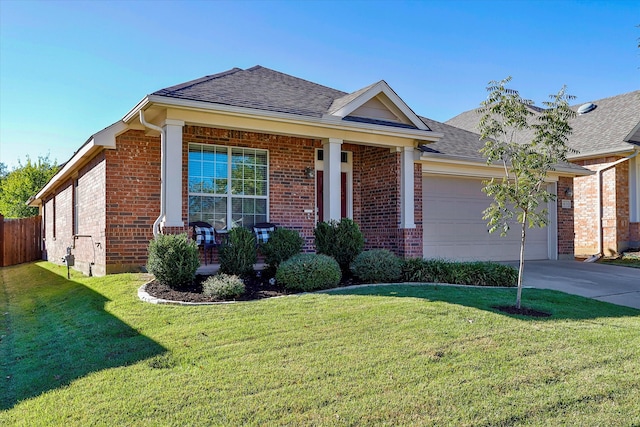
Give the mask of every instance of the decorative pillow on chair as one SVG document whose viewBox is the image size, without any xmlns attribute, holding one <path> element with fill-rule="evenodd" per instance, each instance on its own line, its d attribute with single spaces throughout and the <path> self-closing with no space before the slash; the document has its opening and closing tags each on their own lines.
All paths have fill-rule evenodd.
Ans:
<svg viewBox="0 0 640 427">
<path fill-rule="evenodd" d="M 206 227 L 194 226 L 194 230 L 196 237 L 196 242 L 198 246 L 203 244 L 207 245 L 215 244 L 215 232 L 213 227 Z"/>
<path fill-rule="evenodd" d="M 256 241 L 258 244 L 265 243 L 267 242 L 269 238 L 271 233 L 275 230 L 275 227 L 271 227 L 265 228 L 254 227 L 253 229 L 256 237 Z"/>
</svg>

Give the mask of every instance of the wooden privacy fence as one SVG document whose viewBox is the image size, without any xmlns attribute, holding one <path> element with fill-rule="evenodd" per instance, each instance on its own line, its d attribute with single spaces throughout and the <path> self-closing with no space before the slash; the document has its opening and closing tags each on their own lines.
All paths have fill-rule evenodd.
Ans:
<svg viewBox="0 0 640 427">
<path fill-rule="evenodd" d="M 5 219 L 0 213 L 0 266 L 4 267 L 33 261 L 40 260 L 42 255 L 41 248 L 41 216 L 16 219 Z"/>
</svg>

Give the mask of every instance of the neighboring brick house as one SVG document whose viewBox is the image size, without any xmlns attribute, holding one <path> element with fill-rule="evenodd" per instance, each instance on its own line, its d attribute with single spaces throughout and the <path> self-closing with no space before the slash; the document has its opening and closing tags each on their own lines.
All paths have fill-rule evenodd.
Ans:
<svg viewBox="0 0 640 427">
<path fill-rule="evenodd" d="M 478 136 L 416 115 L 383 80 L 350 94 L 258 66 L 246 70 L 234 69 L 148 94 L 119 121 L 92 136 L 30 202 L 40 208 L 43 219 L 44 257 L 59 263 L 69 247 L 75 256 L 75 268 L 96 275 L 138 270 L 146 263 L 148 243 L 156 233 L 189 232 L 188 222 L 203 220 L 224 231 L 231 224 L 248 226 L 265 221 L 299 231 L 306 241 L 305 250 L 313 251 L 313 230 L 317 221 L 349 217 L 359 223 L 368 248 L 387 248 L 404 257 L 441 257 L 467 259 L 518 259 L 518 238 L 507 240 L 487 233 L 481 212 L 490 202 L 479 189 L 483 178 L 497 175 L 499 167 L 487 166 L 478 153 Z M 551 226 L 532 237 L 532 249 L 526 254 L 529 259 L 554 259 L 573 255 L 573 209 L 553 203 L 549 206 Z M 549 190 L 561 193 L 572 187 L 572 178 L 589 172 L 579 167 L 564 167 L 550 176 Z"/>
<path fill-rule="evenodd" d="M 575 226 L 575 256 L 581 258 L 597 255 L 611 256 L 632 247 L 640 247 L 640 159 L 637 155 L 640 149 L 640 90 L 575 106 L 576 113 L 583 105 L 585 110 L 570 121 L 573 131 L 568 143 L 576 152 L 569 155 L 569 160 L 573 163 L 593 171 L 592 175 L 575 178 L 573 191 Z M 447 124 L 469 130 L 476 130 L 479 116 L 475 111 L 468 111 L 448 120 Z"/>
</svg>

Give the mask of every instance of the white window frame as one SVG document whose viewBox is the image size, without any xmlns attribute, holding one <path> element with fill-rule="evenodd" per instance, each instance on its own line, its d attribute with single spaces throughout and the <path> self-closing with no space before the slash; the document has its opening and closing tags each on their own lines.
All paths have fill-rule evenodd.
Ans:
<svg viewBox="0 0 640 427">
<path fill-rule="evenodd" d="M 221 230 L 229 229 L 229 224 L 233 227 L 247 225 L 245 224 L 237 224 L 233 222 L 233 199 L 254 199 L 265 200 L 266 204 L 266 220 L 268 223 L 270 216 L 270 166 L 269 150 L 249 147 L 242 147 L 197 143 L 189 143 L 188 148 L 188 153 L 190 153 L 192 147 L 213 147 L 226 150 L 227 158 L 227 184 L 226 193 L 211 193 L 193 192 L 189 191 L 190 184 L 188 182 L 188 199 L 192 196 L 209 197 L 223 197 L 227 199 L 226 210 L 225 227 Z M 266 154 L 266 194 L 262 196 L 235 194 L 232 191 L 233 150 L 245 150 L 252 151 L 256 153 L 260 152 Z M 191 171 L 187 170 L 187 181 L 189 181 Z M 188 212 L 190 222 L 192 221 L 191 212 Z M 217 224 L 210 224 L 214 226 Z"/>
</svg>

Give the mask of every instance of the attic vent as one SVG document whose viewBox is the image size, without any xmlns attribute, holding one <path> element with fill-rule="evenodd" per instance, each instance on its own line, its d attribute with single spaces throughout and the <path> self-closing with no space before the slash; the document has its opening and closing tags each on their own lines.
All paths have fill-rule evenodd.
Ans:
<svg viewBox="0 0 640 427">
<path fill-rule="evenodd" d="M 588 103 L 581 105 L 578 109 L 578 114 L 581 115 L 588 113 L 596 109 L 597 107 L 597 105 L 592 103 Z"/>
</svg>

